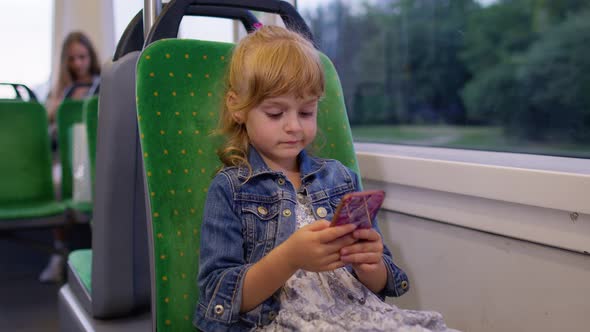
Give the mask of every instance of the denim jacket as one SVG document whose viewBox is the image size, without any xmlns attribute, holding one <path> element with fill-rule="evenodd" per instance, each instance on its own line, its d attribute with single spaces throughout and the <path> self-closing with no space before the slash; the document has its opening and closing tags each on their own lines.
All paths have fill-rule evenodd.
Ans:
<svg viewBox="0 0 590 332">
<path fill-rule="evenodd" d="M 240 331 L 269 324 L 280 310 L 279 291 L 248 313 L 240 313 L 244 277 L 249 268 L 296 231 L 295 205 L 297 201 L 295 188 L 284 174 L 269 169 L 255 149 L 250 147 L 249 160 L 252 170 L 251 176 L 247 167 L 228 167 L 219 172 L 213 180 L 208 192 L 202 223 L 198 280 L 200 295 L 193 322 L 196 327 L 204 331 L 217 331 L 224 330 Z M 359 190 L 357 175 L 338 161 L 311 157 L 304 151 L 299 155 L 301 179 L 300 192 L 306 192 L 310 199 L 315 219 L 331 220 L 336 207 L 344 194 Z M 406 274 L 394 264 L 389 250 L 384 246 L 384 260 L 388 275 L 386 287 L 378 296 L 400 296 L 408 290 L 409 284 Z M 379 232 L 376 220 L 373 228 Z"/>
</svg>

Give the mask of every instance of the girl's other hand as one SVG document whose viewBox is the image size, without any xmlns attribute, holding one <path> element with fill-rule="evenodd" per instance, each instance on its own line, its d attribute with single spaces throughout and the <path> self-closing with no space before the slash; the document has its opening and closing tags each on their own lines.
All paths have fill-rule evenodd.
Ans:
<svg viewBox="0 0 590 332">
<path fill-rule="evenodd" d="M 351 234 L 357 226 L 351 224 L 334 227 L 330 227 L 330 223 L 325 220 L 319 220 L 311 224 L 304 226 L 298 230 L 286 240 L 284 244 L 285 255 L 291 266 L 295 269 L 301 269 L 313 272 L 330 271 L 344 266 L 346 264 L 341 260 L 340 253 L 341 249 L 349 246 L 357 241 Z"/>
<path fill-rule="evenodd" d="M 342 261 L 346 264 L 350 263 L 355 271 L 358 273 L 369 273 L 377 271 L 384 263 L 382 259 L 383 253 L 383 245 L 380 234 L 375 229 L 357 229 L 351 235 L 356 241 L 352 244 L 341 249 L 340 252 Z"/>
</svg>

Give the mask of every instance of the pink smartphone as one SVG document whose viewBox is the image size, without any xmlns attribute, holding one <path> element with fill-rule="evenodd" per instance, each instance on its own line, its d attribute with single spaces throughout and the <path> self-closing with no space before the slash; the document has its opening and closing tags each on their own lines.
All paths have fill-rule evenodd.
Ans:
<svg viewBox="0 0 590 332">
<path fill-rule="evenodd" d="M 330 226 L 337 226 L 352 223 L 356 224 L 359 228 L 371 228 L 374 219 L 384 200 L 385 192 L 381 190 L 371 190 L 369 191 L 357 192 L 346 194 L 342 199 L 336 210 Z"/>
</svg>

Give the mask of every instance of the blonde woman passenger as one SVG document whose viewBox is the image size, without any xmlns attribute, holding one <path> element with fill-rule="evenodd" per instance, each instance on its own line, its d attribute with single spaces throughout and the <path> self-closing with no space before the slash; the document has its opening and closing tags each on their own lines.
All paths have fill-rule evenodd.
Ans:
<svg viewBox="0 0 590 332">
<path fill-rule="evenodd" d="M 99 60 L 92 42 L 83 32 L 75 31 L 68 34 L 64 40 L 61 48 L 59 68 L 57 79 L 48 96 L 45 105 L 48 114 L 49 124 L 49 130 L 52 140 L 52 149 L 54 153 L 54 183 L 59 186 L 60 180 L 60 175 L 57 148 L 58 150 L 56 116 L 57 110 L 64 99 L 83 99 L 94 95 L 97 91 L 100 80 L 100 67 Z M 53 229 L 54 247 L 57 253 L 51 255 L 47 265 L 38 277 L 41 282 L 60 282 L 64 280 L 65 266 L 65 256 L 68 252 L 67 235 L 63 227 Z"/>
</svg>

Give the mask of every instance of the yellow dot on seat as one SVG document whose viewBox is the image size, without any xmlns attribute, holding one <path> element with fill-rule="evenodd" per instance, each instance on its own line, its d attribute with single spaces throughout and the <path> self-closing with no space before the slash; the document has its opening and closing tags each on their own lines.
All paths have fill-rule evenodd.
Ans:
<svg viewBox="0 0 590 332">
<path fill-rule="evenodd" d="M 193 214 L 197 211 L 193 208 L 190 208 L 190 213 Z"/>
<path fill-rule="evenodd" d="M 204 193 L 208 192 L 208 188 L 203 188 L 203 192 L 206 192 Z"/>
<path fill-rule="evenodd" d="M 165 56 L 168 60 L 170 58 L 170 54 L 167 53 Z"/>
<path fill-rule="evenodd" d="M 154 197 L 156 193 L 155 192 L 151 192 L 151 196 Z"/>
<path fill-rule="evenodd" d="M 174 90 L 171 94 L 173 95 L 171 96 L 176 96 L 177 95 L 175 91 Z"/>
<path fill-rule="evenodd" d="M 148 177 L 151 177 L 152 175 L 151 171 L 148 171 L 147 174 Z"/>
<path fill-rule="evenodd" d="M 138 117 L 138 121 L 141 121 L 141 117 L 142 118 L 140 114 Z"/>
<path fill-rule="evenodd" d="M 169 76 L 172 77 L 174 77 L 174 73 L 173 72 L 169 72 Z"/>
<path fill-rule="evenodd" d="M 205 168 L 202 168 L 201 171 L 201 173 L 205 173 L 206 172 Z"/>
<path fill-rule="evenodd" d="M 195 130 L 194 134 L 195 133 L 197 135 L 201 132 L 199 130 Z"/>
<path fill-rule="evenodd" d="M 168 169 L 167 172 L 168 174 L 172 174 L 172 170 L 170 169 Z"/>
<path fill-rule="evenodd" d="M 203 55 L 203 59 L 206 60 L 207 59 L 207 55 Z"/>
<path fill-rule="evenodd" d="M 198 231 L 196 228 L 194 229 L 193 230 L 193 234 L 196 235 L 197 235 Z"/>
<path fill-rule="evenodd" d="M 181 115 L 180 114 L 180 112 L 176 111 L 175 114 L 177 116 Z"/>
<path fill-rule="evenodd" d="M 192 115 L 195 116 L 197 115 L 197 112 L 192 112 Z"/>
<path fill-rule="evenodd" d="M 165 135 L 165 131 L 164 130 L 160 130 L 160 134 L 163 135 Z"/>
<path fill-rule="evenodd" d="M 190 188 L 188 188 L 187 191 L 188 193 L 192 193 L 192 189 Z M 188 170 L 187 169 L 187 171 L 188 171 Z"/>
<path fill-rule="evenodd" d="M 165 303 L 169 303 L 169 299 L 167 296 L 164 300 Z"/>
<path fill-rule="evenodd" d="M 189 316 L 187 315 L 185 315 L 184 318 L 187 322 L 189 320 Z"/>
<path fill-rule="evenodd" d="M 184 252 L 182 251 L 178 254 L 182 257 L 184 256 Z"/>
<path fill-rule="evenodd" d="M 185 54 L 185 59 L 189 59 L 189 54 Z"/>
<path fill-rule="evenodd" d="M 191 97 L 194 97 L 195 93 L 191 91 L 190 94 Z"/>
<path fill-rule="evenodd" d="M 156 96 L 158 96 L 158 92 L 156 91 L 154 91 L 153 95 Z"/>
<path fill-rule="evenodd" d="M 159 111 L 155 113 L 158 115 L 156 116 L 161 116 L 161 112 Z"/>
<path fill-rule="evenodd" d="M 148 157 L 148 153 L 146 153 L 148 152 L 144 153 L 144 157 Z"/>
<path fill-rule="evenodd" d="M 330 147 L 334 148 L 336 146 L 334 145 L 336 144 L 332 143 L 331 142 Z"/>
<path fill-rule="evenodd" d="M 178 230 L 177 232 L 177 236 L 181 236 L 182 234 L 181 230 Z"/>
<path fill-rule="evenodd" d="M 210 97 L 212 96 L 212 93 L 210 92 L 209 91 L 207 95 Z"/>
<path fill-rule="evenodd" d="M 183 298 L 186 299 L 188 299 L 188 294 L 183 294 Z"/>
<path fill-rule="evenodd" d="M 164 152 L 165 155 L 169 155 L 167 154 L 169 153 L 167 149 L 165 149 Z"/>
<path fill-rule="evenodd" d="M 152 215 L 157 218 L 158 216 L 159 218 L 159 213 L 157 212 L 156 212 Z"/>
<path fill-rule="evenodd" d="M 179 214 L 178 210 L 174 209 L 173 211 L 174 215 L 178 215 Z"/>
<path fill-rule="evenodd" d="M 175 190 L 171 190 L 169 191 L 171 195 L 175 195 Z"/>
<path fill-rule="evenodd" d="M 212 117 L 216 114 L 213 112 L 209 112 L 209 116 Z"/>
<path fill-rule="evenodd" d="M 141 134 L 141 138 L 144 139 L 145 137 L 145 135 L 143 134 Z"/>
<path fill-rule="evenodd" d="M 190 78 L 192 78 L 192 73 L 187 73 L 187 77 Z"/>
<path fill-rule="evenodd" d="M 203 154 L 203 151 L 200 149 L 198 149 L 198 154 Z"/>
<path fill-rule="evenodd" d="M 171 325 L 171 321 L 169 320 L 165 320 L 165 324 L 167 325 Z"/>
<path fill-rule="evenodd" d="M 155 73 L 154 72 L 150 72 L 149 76 L 152 77 L 156 76 L 155 75 Z"/>
<path fill-rule="evenodd" d="M 211 76 L 209 74 L 205 74 L 205 78 L 209 78 Z"/>
<path fill-rule="evenodd" d="M 150 60 L 151 59 L 150 55 L 146 55 L 145 58 L 146 60 Z"/>
<path fill-rule="evenodd" d="M 181 151 L 182 154 L 186 154 L 186 150 L 184 149 L 182 150 Z"/>
<path fill-rule="evenodd" d="M 186 274 L 184 273 L 182 273 L 181 276 L 182 279 L 185 279 L 186 278 Z"/>
<path fill-rule="evenodd" d="M 157 236 L 160 240 L 161 239 L 164 237 L 162 233 L 158 233 Z"/>
<path fill-rule="evenodd" d="M 332 131 L 332 128 L 330 127 L 327 128 L 328 131 Z"/>
<path fill-rule="evenodd" d="M 165 260 L 166 259 L 166 255 L 162 255 L 161 254 L 160 259 Z"/>
<path fill-rule="evenodd" d="M 179 130 L 178 133 L 178 135 L 182 135 L 182 130 Z"/>
<path fill-rule="evenodd" d="M 222 61 L 225 60 L 225 56 L 221 56 L 220 58 Z"/>
<path fill-rule="evenodd" d="M 184 173 L 187 174 L 188 174 L 189 170 L 188 169 L 184 169 Z"/>
</svg>

